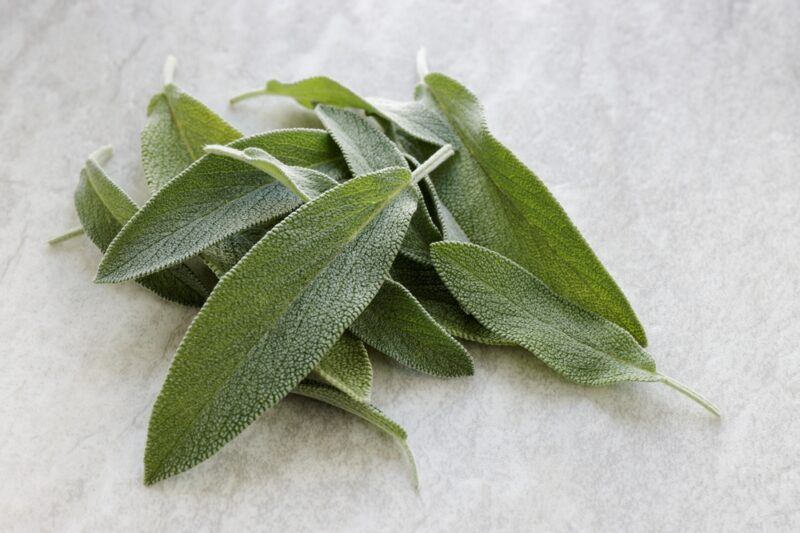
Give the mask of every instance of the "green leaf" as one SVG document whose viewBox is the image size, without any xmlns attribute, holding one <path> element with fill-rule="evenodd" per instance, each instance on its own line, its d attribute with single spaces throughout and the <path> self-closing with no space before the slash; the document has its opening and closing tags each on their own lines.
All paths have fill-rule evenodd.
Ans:
<svg viewBox="0 0 800 533">
<path fill-rule="evenodd" d="M 377 293 L 393 261 L 417 204 L 410 188 L 412 176 L 407 169 L 391 168 L 350 180 L 306 204 L 273 228 L 217 285 L 181 343 L 151 417 L 145 459 L 145 482 L 149 484 L 190 468 L 213 454 L 267 409 L 284 397 L 313 369 Z"/>
<path fill-rule="evenodd" d="M 492 249 L 515 261 L 544 281 L 551 289 L 581 306 L 603 316 L 627 329 L 642 345 L 646 345 L 645 333 L 626 298 L 556 200 L 540 180 L 487 130 L 479 102 L 469 91 L 455 81 L 441 74 L 430 74 L 425 77 L 425 87 L 421 93 L 429 104 L 438 108 L 452 127 L 451 131 L 442 131 L 438 134 L 456 149 L 456 155 L 434 173 L 433 182 L 440 197 L 472 242 Z"/>
<path fill-rule="evenodd" d="M 473 375 L 474 371 L 474 364 L 468 352 L 440 326 L 406 288 L 394 281 L 387 280 L 368 307 L 350 327 L 357 337 L 401 363 L 415 370 L 439 377 L 452 377 Z"/>
<path fill-rule="evenodd" d="M 457 301 L 450 293 L 432 266 L 423 265 L 398 255 L 391 271 L 391 276 L 408 290 L 433 318 L 449 335 L 471 341 L 491 345 L 513 345 L 513 342 L 506 340 L 482 326 L 475 318 L 465 312 Z"/>
<path fill-rule="evenodd" d="M 372 383 L 372 366 L 366 349 L 362 342 L 355 338 L 352 334 L 345 332 L 332 348 L 325 355 L 313 371 L 325 382 L 333 386 L 357 400 L 365 402 L 369 401 Z"/>
<path fill-rule="evenodd" d="M 231 147 L 216 145 L 209 145 L 204 148 L 207 153 L 224 156 L 249 164 L 267 174 L 288 189 L 304 202 L 317 197 L 336 186 L 338 182 L 326 174 L 309 168 L 287 165 L 262 149 L 254 147 L 245 148 L 241 150 Z"/>
<path fill-rule="evenodd" d="M 90 239 L 101 251 L 105 251 L 122 227 L 137 212 L 137 206 L 108 176 L 100 164 L 111 156 L 111 147 L 99 150 L 90 156 L 80 174 L 80 180 L 74 196 L 76 210 L 85 232 Z M 165 299 L 190 306 L 201 306 L 208 295 L 208 291 L 189 268 L 181 263 L 161 272 L 138 279 L 138 283 L 154 292 Z"/>
<path fill-rule="evenodd" d="M 357 416 L 394 438 L 403 450 L 411 466 L 414 486 L 418 489 L 419 481 L 415 460 L 412 452 L 407 443 L 407 435 L 404 429 L 395 422 L 385 416 L 380 410 L 366 402 L 361 402 L 331 387 L 306 380 L 299 384 L 291 393 L 300 395 L 324 402 Z"/>
<path fill-rule="evenodd" d="M 203 104 L 183 91 L 172 82 L 172 70 L 174 66 L 174 58 L 169 57 L 165 66 L 165 85 L 163 91 L 152 97 L 147 110 L 148 119 L 141 135 L 142 162 L 146 180 L 151 191 L 155 192 L 203 155 L 202 149 L 205 144 L 228 144 L 243 135 Z"/>
<path fill-rule="evenodd" d="M 470 375 L 474 372 L 472 360 L 464 348 L 433 320 L 412 294 L 395 282 L 387 280 L 369 306 L 350 328 L 360 338 L 372 346 L 401 363 L 417 370 L 438 376 L 447 377 Z M 241 151 L 229 147 L 209 146 L 205 150 L 220 155 L 224 155 L 247 163 L 268 173 L 292 190 L 305 201 L 312 200 L 336 184 L 331 178 L 312 171 L 287 167 L 265 152 L 252 148 Z M 340 130 L 343 123 L 351 118 L 345 115 L 343 122 L 335 122 Z M 331 108 L 335 114 L 351 112 Z M 332 129 L 343 137 L 346 133 Z M 370 147 L 368 139 L 363 146 Z M 351 129 L 345 126 L 345 131 L 349 133 Z M 387 164 L 393 162 L 386 157 Z M 353 147 L 358 145 L 353 141 Z"/>
<path fill-rule="evenodd" d="M 99 267 L 97 281 L 102 282 L 119 282 L 166 268 L 198 253 L 227 237 L 255 225 L 276 220 L 299 206 L 300 201 L 291 191 L 262 171 L 228 157 L 206 155 L 193 164 L 156 193 L 121 232 L 111 245 Z M 326 132 L 319 130 L 280 130 L 235 141 L 230 146 L 237 149 L 252 147 L 265 150 L 288 165 L 308 167 L 324 171 L 346 172 L 338 169 L 344 164 L 340 151 Z"/>
<path fill-rule="evenodd" d="M 339 146 L 354 176 L 361 175 L 391 166 L 407 168 L 408 164 L 396 145 L 386 136 L 362 117 L 351 111 L 320 104 L 316 109 L 317 116 Z M 429 251 L 430 243 L 441 239 L 441 235 L 432 222 L 420 193 L 419 204 L 401 249 L 402 253 L 418 261 L 430 264 Z"/>
<path fill-rule="evenodd" d="M 626 381 L 662 382 L 676 388 L 716 414 L 716 408 L 700 396 L 657 372 L 655 362 L 628 332 L 609 320 L 578 306 L 550 290 L 545 283 L 516 263 L 489 249 L 470 243 L 443 242 L 432 245 L 432 256 L 437 272 L 461 305 L 487 328 L 504 338 L 510 339 L 530 351 L 551 368 L 569 380 L 586 385 L 602 385 Z"/>
<path fill-rule="evenodd" d="M 294 98 L 300 105 L 313 109 L 317 103 L 339 107 L 360 109 L 369 114 L 396 124 L 401 130 L 411 136 L 436 145 L 445 144 L 430 125 L 442 121 L 437 115 L 418 102 L 399 102 L 383 99 L 364 99 L 337 82 L 327 77 L 314 77 L 294 83 L 285 84 L 275 80 L 269 81 L 264 89 L 253 91 L 231 99 L 232 104 L 257 95 L 281 95 Z"/>
</svg>

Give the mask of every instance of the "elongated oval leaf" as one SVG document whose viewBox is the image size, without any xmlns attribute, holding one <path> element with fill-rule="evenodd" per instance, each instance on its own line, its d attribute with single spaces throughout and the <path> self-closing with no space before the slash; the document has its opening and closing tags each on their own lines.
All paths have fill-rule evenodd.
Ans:
<svg viewBox="0 0 800 533">
<path fill-rule="evenodd" d="M 110 246 L 98 270 L 97 282 L 117 282 L 154 272 L 175 264 L 246 228 L 281 217 L 297 207 L 301 202 L 292 192 L 263 172 L 247 164 L 225 157 L 207 154 L 158 191 L 126 226 Z M 251 147 L 265 150 L 288 165 L 330 170 L 342 166 L 342 155 L 327 133 L 319 130 L 297 129 L 276 131 L 242 139 L 231 144 L 236 149 Z"/>
<path fill-rule="evenodd" d="M 446 143 L 436 134 L 436 129 L 430 126 L 442 120 L 419 102 L 399 102 L 383 99 L 364 99 L 339 83 L 327 77 L 314 77 L 294 83 L 282 83 L 276 80 L 269 81 L 264 89 L 251 92 L 232 99 L 234 103 L 253 96 L 262 95 L 281 95 L 291 97 L 303 106 L 313 109 L 316 104 L 323 104 L 340 107 L 360 109 L 372 115 L 396 124 L 402 131 L 415 138 L 440 146 Z"/>
<path fill-rule="evenodd" d="M 141 135 L 142 160 L 146 180 L 151 190 L 155 192 L 203 155 L 202 149 L 205 144 L 227 144 L 241 137 L 241 133 L 203 104 L 183 91 L 168 78 L 163 90 L 152 98 L 147 109 L 148 119 Z"/>
<path fill-rule="evenodd" d="M 359 401 L 331 387 L 308 380 L 304 380 L 291 393 L 317 400 L 339 408 L 364 420 L 395 439 L 405 454 L 411 466 L 414 486 L 418 488 L 419 482 L 418 474 L 413 454 L 407 443 L 407 433 L 401 426 L 384 415 L 379 409 L 368 403 Z"/>
<path fill-rule="evenodd" d="M 716 409 L 707 401 L 656 371 L 655 362 L 627 331 L 610 321 L 578 306 L 550 290 L 545 283 L 516 263 L 491 250 L 469 243 L 442 242 L 432 245 L 432 255 L 437 272 L 458 301 L 487 328 L 527 349 L 561 375 L 574 382 L 589 385 L 602 385 L 625 381 L 662 382 L 677 388 L 717 415 Z"/>
<path fill-rule="evenodd" d="M 359 401 L 369 401 L 372 383 L 372 366 L 366 349 L 362 342 L 346 331 L 342 336 L 326 354 L 313 371 L 324 381 Z"/>
<path fill-rule="evenodd" d="M 585 308 L 603 316 L 627 329 L 642 345 L 646 345 L 646 337 L 643 329 L 626 298 L 556 200 L 540 180 L 488 131 L 479 102 L 465 87 L 441 74 L 430 74 L 425 77 L 425 88 L 422 93 L 430 104 L 438 108 L 452 127 L 451 131 L 440 131 L 440 136 L 456 148 L 456 155 L 434 173 L 433 180 L 440 197 L 472 242 L 491 248 L 517 262 L 545 282 L 552 290 Z"/>
<path fill-rule="evenodd" d="M 464 348 L 443 329 L 425 310 L 410 292 L 392 280 L 387 280 L 371 303 L 350 328 L 357 336 L 375 348 L 405 365 L 420 371 L 443 377 L 471 375 L 474 371 L 471 358 Z M 228 156 L 247 163 L 268 173 L 283 183 L 304 200 L 313 199 L 337 183 L 323 174 L 313 175 L 310 170 L 287 167 L 265 152 L 252 148 L 241 151 L 226 147 L 209 146 L 205 149 L 216 154 Z M 335 121 L 336 129 L 344 130 L 337 134 L 351 137 L 351 124 L 356 129 L 362 126 L 346 115 L 340 123 L 335 118 L 325 117 L 330 121 Z M 351 112 L 334 109 L 334 115 Z M 395 162 L 389 157 L 383 157 L 387 163 Z M 357 150 L 355 140 L 351 149 Z M 386 149 L 379 146 L 374 150 Z"/>
<path fill-rule="evenodd" d="M 361 339 L 402 364 L 418 371 L 441 377 L 451 377 L 472 375 L 475 371 L 472 359 L 465 349 L 436 322 L 406 288 L 394 281 L 388 279 L 368 307 L 351 326 L 351 330 Z"/>
<path fill-rule="evenodd" d="M 137 212 L 137 206 L 108 176 L 102 167 L 100 160 L 110 157 L 110 147 L 95 153 L 89 157 L 80 175 L 79 183 L 74 196 L 76 210 L 86 234 L 101 251 L 105 251 L 123 226 Z M 189 268 L 181 263 L 161 272 L 138 279 L 138 283 L 154 292 L 165 299 L 190 306 L 201 306 L 208 295 L 208 291 Z"/>
<path fill-rule="evenodd" d="M 394 259 L 417 203 L 410 189 L 411 176 L 408 170 L 395 168 L 353 179 L 331 190 L 296 211 L 272 229 L 217 285 L 182 341 L 151 417 L 145 459 L 145 483 L 151 483 L 190 468 L 214 453 L 261 414 L 291 391 L 317 364 L 378 291 Z"/>
</svg>

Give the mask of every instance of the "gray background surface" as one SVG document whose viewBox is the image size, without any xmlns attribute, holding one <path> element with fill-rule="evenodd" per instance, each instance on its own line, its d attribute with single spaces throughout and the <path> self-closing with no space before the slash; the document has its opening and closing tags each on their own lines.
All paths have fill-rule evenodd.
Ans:
<svg viewBox="0 0 800 533">
<path fill-rule="evenodd" d="M 800 306 L 798 296 L 800 204 L 800 2 L 795 1 L 411 2 L 150 2 L 0 1 L 0 530 L 364 530 L 479 531 L 491 530 L 790 531 L 800 525 Z M 261 98 L 230 109 L 226 98 L 273 78 L 291 81 L 319 73 L 331 75 L 364 94 L 407 99 L 415 82 L 414 53 L 427 45 L 431 67 L 460 79 L 482 99 L 492 131 L 545 180 L 628 295 L 647 330 L 659 369 L 696 387 L 716 402 L 725 414 L 721 422 L 663 386 L 639 384 L 593 389 L 567 384 L 523 351 L 470 347 L 477 365 L 475 378 L 443 382 L 415 374 L 377 357 L 374 401 L 408 429 L 422 475 L 421 494 L 414 493 L 401 452 L 386 438 L 359 421 L 310 400 L 291 398 L 266 414 L 214 458 L 185 474 L 147 489 L 142 484 L 142 459 L 149 411 L 192 312 L 158 299 L 135 285 L 96 286 L 91 283 L 100 253 L 83 237 L 52 249 L 45 240 L 78 222 L 70 200 L 84 156 L 107 142 L 118 148 L 108 170 L 138 202 L 147 198 L 137 151 L 148 98 L 159 89 L 163 59 L 170 52 L 179 58 L 177 82 L 248 133 L 315 121 L 290 100 Z"/>
</svg>

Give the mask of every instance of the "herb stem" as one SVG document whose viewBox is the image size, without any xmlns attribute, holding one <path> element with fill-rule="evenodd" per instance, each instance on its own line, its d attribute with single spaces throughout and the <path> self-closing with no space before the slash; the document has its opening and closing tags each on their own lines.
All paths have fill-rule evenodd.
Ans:
<svg viewBox="0 0 800 533">
<path fill-rule="evenodd" d="M 662 374 L 658 374 L 662 383 L 663 383 L 683 394 L 696 402 L 713 414 L 719 417 L 721 416 L 717 407 L 707 399 L 695 391 L 680 382 Z"/>
<path fill-rule="evenodd" d="M 261 89 L 255 90 L 243 93 L 230 99 L 230 104 L 235 104 L 243 100 L 253 97 L 268 94 L 266 89 Z"/>
<path fill-rule="evenodd" d="M 416 184 L 429 174 L 454 154 L 455 152 L 453 148 L 450 144 L 445 144 L 412 172 L 412 182 Z"/>
<path fill-rule="evenodd" d="M 424 83 L 424 79 L 429 72 L 426 49 L 422 46 L 417 53 L 416 60 L 416 64 L 417 72 L 420 82 L 420 83 Z"/>
<path fill-rule="evenodd" d="M 78 236 L 84 233 L 84 228 L 80 226 L 68 231 L 56 237 L 49 239 L 48 242 L 49 245 L 54 245 L 65 241 Z"/>
<path fill-rule="evenodd" d="M 164 85 L 169 85 L 173 83 L 174 79 L 174 74 L 176 66 L 177 60 L 173 55 L 168 55 L 165 61 L 163 69 L 163 75 Z"/>
</svg>

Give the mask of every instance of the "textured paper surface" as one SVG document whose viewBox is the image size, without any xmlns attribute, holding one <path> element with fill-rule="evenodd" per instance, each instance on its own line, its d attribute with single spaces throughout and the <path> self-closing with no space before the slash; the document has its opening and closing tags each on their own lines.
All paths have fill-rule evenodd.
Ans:
<svg viewBox="0 0 800 533">
<path fill-rule="evenodd" d="M 68 2 L 4 0 L 0 5 L 0 348 L 0 529 L 5 531 L 150 530 L 510 531 L 514 530 L 789 531 L 800 525 L 800 213 L 800 3 L 795 1 L 533 2 L 229 2 Z M 414 53 L 427 45 L 431 66 L 461 80 L 484 100 L 491 129 L 547 182 L 630 298 L 646 329 L 660 369 L 706 393 L 724 412 L 721 422 L 663 386 L 636 384 L 593 390 L 565 383 L 523 351 L 469 347 L 476 358 L 476 377 L 440 383 L 377 358 L 374 401 L 408 429 L 422 477 L 421 494 L 414 494 L 401 452 L 387 438 L 351 417 L 306 399 L 292 398 L 269 412 L 214 458 L 190 472 L 147 489 L 142 484 L 142 458 L 150 409 L 192 312 L 159 300 L 133 284 L 109 287 L 91 284 L 100 255 L 84 237 L 50 249 L 45 240 L 78 222 L 70 201 L 84 156 L 107 142 L 118 148 L 108 170 L 139 202 L 147 197 L 137 150 L 149 96 L 159 88 L 161 66 L 168 52 L 179 57 L 176 81 L 246 132 L 316 122 L 289 99 L 261 99 L 228 108 L 227 97 L 257 87 L 270 77 L 291 81 L 322 72 L 365 94 L 405 99 L 415 83 Z"/>
</svg>

